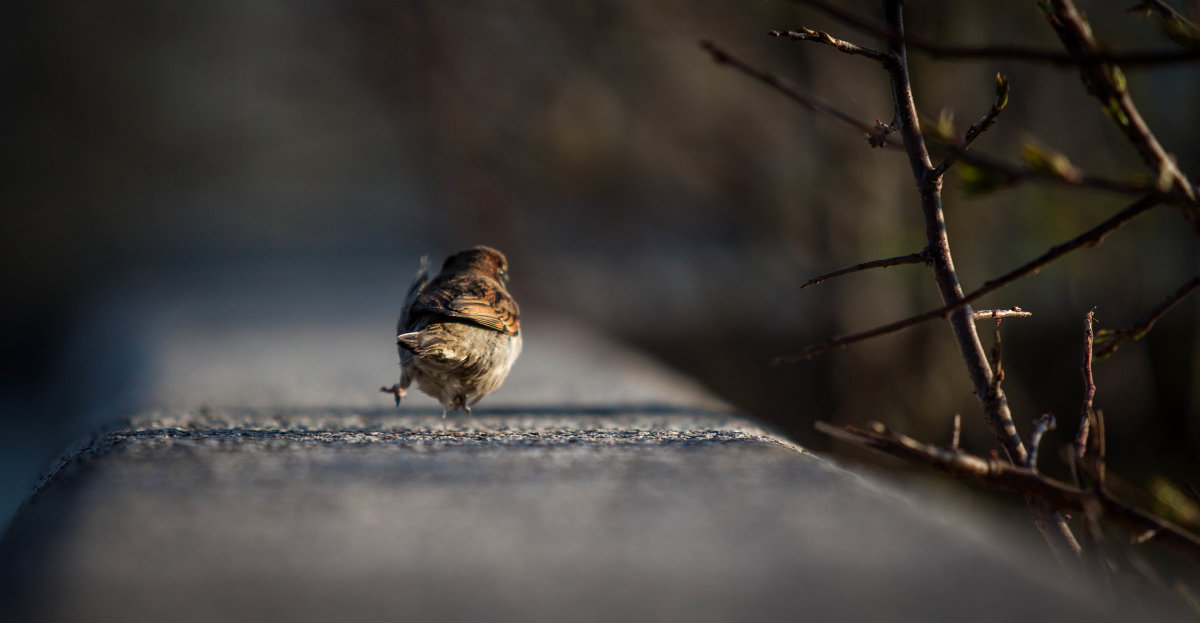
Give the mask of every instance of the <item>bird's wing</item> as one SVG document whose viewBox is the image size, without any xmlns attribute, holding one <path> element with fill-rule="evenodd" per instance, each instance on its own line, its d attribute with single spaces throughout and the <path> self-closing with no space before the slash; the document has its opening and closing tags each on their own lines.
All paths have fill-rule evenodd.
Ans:
<svg viewBox="0 0 1200 623">
<path fill-rule="evenodd" d="M 444 282 L 436 283 L 419 293 L 409 312 L 427 312 L 462 319 L 508 335 L 516 335 L 519 331 L 519 309 L 516 303 L 500 284 L 490 280 L 473 279 L 469 277 L 455 277 Z"/>
</svg>

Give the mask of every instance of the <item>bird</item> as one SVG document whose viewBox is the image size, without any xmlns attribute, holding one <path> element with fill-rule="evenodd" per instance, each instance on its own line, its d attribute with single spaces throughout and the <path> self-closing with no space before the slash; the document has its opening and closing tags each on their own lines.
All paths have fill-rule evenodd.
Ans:
<svg viewBox="0 0 1200 623">
<path fill-rule="evenodd" d="M 421 391 L 439 401 L 445 418 L 448 411 L 464 410 L 471 416 L 471 406 L 501 386 L 521 351 L 522 345 L 518 305 L 507 290 L 508 266 L 506 257 L 496 249 L 481 245 L 448 256 L 436 276 L 430 277 L 428 258 L 422 258 L 421 267 L 407 293 L 397 326 L 397 344 L 401 371 L 398 383 L 379 390 L 394 395 L 397 408 L 412 382 L 416 382 Z"/>
</svg>

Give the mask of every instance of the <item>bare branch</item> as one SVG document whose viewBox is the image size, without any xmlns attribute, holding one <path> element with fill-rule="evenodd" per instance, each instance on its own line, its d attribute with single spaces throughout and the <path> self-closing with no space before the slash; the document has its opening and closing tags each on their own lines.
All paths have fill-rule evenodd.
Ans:
<svg viewBox="0 0 1200 623">
<path fill-rule="evenodd" d="M 1030 451 L 1026 466 L 1037 472 L 1037 459 L 1041 442 L 1046 432 L 1056 429 L 1056 420 L 1052 413 L 1045 413 L 1035 422 L 1035 426 L 1030 438 Z"/>
<path fill-rule="evenodd" d="M 1093 327 L 1094 315 L 1094 309 L 1085 316 L 1085 321 L 1082 370 L 1084 383 L 1084 396 L 1081 409 L 1081 418 L 1090 419 L 1094 406 L 1094 398 L 1096 390 L 1092 368 L 1094 335 Z"/>
<path fill-rule="evenodd" d="M 1200 236 L 1200 204 L 1197 200 L 1197 191 L 1170 154 L 1166 152 L 1140 114 L 1128 91 L 1124 75 L 1115 63 L 1117 59 L 1098 59 L 1097 54 L 1100 47 L 1094 37 L 1090 26 L 1071 0 L 1039 0 L 1049 22 L 1067 51 L 1079 61 L 1079 70 L 1088 92 L 1100 102 L 1105 111 L 1137 151 L 1152 173 L 1157 176 L 1161 190 L 1169 191 L 1184 201 L 1178 205 L 1186 220 L 1191 223 L 1196 233 Z"/>
<path fill-rule="evenodd" d="M 1084 384 L 1084 394 L 1081 407 L 1081 428 L 1074 444 L 1075 455 L 1073 462 L 1077 463 L 1083 473 L 1075 472 L 1075 478 L 1081 485 L 1101 489 L 1105 487 L 1105 434 L 1102 414 L 1094 408 L 1094 400 L 1096 389 L 1093 373 L 1093 355 L 1094 333 L 1093 329 L 1094 309 L 1085 316 L 1082 373 Z"/>
<path fill-rule="evenodd" d="M 869 330 L 836 337 L 808 347 L 796 353 L 778 357 L 774 360 L 775 364 L 795 363 L 831 350 L 876 337 L 896 332 L 936 318 L 944 318 L 948 314 L 1016 280 L 1036 273 L 1050 263 L 1067 254 L 1082 247 L 1091 247 L 1100 244 L 1108 233 L 1120 227 L 1133 218 L 1158 204 L 1158 197 L 1148 196 L 1143 198 L 1091 229 L 1072 239 L 1054 246 L 1037 258 L 1001 276 L 986 282 L 979 288 L 965 295 L 960 299 L 933 310 Z"/>
<path fill-rule="evenodd" d="M 909 76 L 904 36 L 902 0 L 884 0 L 884 20 L 894 35 L 888 38 L 887 51 L 897 62 L 887 65 L 900 130 L 920 199 L 931 271 L 944 305 L 954 307 L 948 313 L 950 326 L 987 424 L 1012 462 L 1023 463 L 1029 452 L 1016 429 L 1005 395 L 1000 388 L 1001 374 L 993 374 L 982 348 L 969 306 L 963 302 L 963 292 L 955 270 L 945 223 L 941 197 L 942 177 L 936 174 L 920 129 L 919 118 Z M 1063 563 L 1078 557 L 1079 546 L 1064 519 L 1043 503 L 1030 501 L 1029 508 L 1035 524 L 1058 560 Z"/>
<path fill-rule="evenodd" d="M 800 31 L 791 30 L 785 31 L 771 30 L 768 34 L 775 37 L 784 37 L 798 41 L 812 41 L 826 44 L 847 54 L 864 56 L 882 63 L 886 66 L 895 60 L 886 53 L 864 47 L 835 38 L 825 32 L 801 27 Z"/>
<path fill-rule="evenodd" d="M 1162 0 L 1141 0 L 1138 5 L 1130 8 L 1127 12 L 1134 13 L 1141 11 L 1163 20 L 1174 23 L 1191 31 L 1193 36 L 1200 34 L 1200 26 L 1185 17 Z M 1168 33 L 1177 43 L 1194 43 L 1194 40 L 1179 41 L 1178 37 Z"/>
<path fill-rule="evenodd" d="M 1130 66 L 1150 66 L 1193 61 L 1200 58 L 1200 49 L 1177 49 L 1114 53 L 1098 49 L 1077 55 L 1056 51 L 1017 46 L 962 46 L 941 44 L 932 39 L 907 34 L 899 35 L 905 44 L 936 59 L 956 60 L 991 59 L 1045 63 L 1062 66 L 1074 66 L 1088 62 L 1101 62 L 1118 63 Z M 824 0 L 799 0 L 857 29 L 886 38 L 895 38 L 898 34 L 895 29 L 858 15 L 843 8 L 838 4 Z"/>
<path fill-rule="evenodd" d="M 842 441 L 946 472 L 960 478 L 973 480 L 994 488 L 1033 497 L 1061 512 L 1081 512 L 1090 504 L 1098 505 L 1103 517 L 1120 525 L 1136 535 L 1152 535 L 1146 538 L 1183 553 L 1200 562 L 1200 538 L 1177 525 L 1119 501 L 1102 489 L 1083 489 L 1044 475 L 1029 467 L 994 458 L 987 458 L 925 444 L 905 435 L 894 432 L 881 424 L 873 423 L 870 430 L 849 426 L 842 428 L 818 421 L 814 427 L 820 432 Z"/>
<path fill-rule="evenodd" d="M 1036 182 L 1072 188 L 1093 189 L 1127 195 L 1141 196 L 1149 194 L 1162 195 L 1159 201 L 1170 202 L 1166 194 L 1159 191 L 1151 184 L 1114 180 L 1084 173 L 1076 177 L 1066 177 L 1053 174 L 1048 171 L 1011 165 L 976 151 L 967 152 L 954 145 L 937 145 L 948 153 L 946 157 L 952 155 L 961 162 L 993 171 L 1005 178 L 998 186 L 1012 186 L 1026 182 Z"/>
<path fill-rule="evenodd" d="M 797 90 L 778 77 L 764 70 L 758 69 L 711 41 L 701 41 L 701 47 L 711 54 L 715 62 L 732 67 L 760 81 L 809 110 L 832 118 L 863 133 L 872 147 L 897 146 L 900 145 L 887 137 L 898 128 L 897 123 L 883 124 L 877 120 L 873 125 L 857 119 L 825 101 Z M 1109 179 L 1085 174 L 1076 179 L 1069 179 L 1051 175 L 1026 167 L 1013 166 L 978 152 L 968 152 L 956 146 L 938 146 L 962 162 L 993 171 L 1004 177 L 1003 185 L 1009 186 L 1031 181 L 1062 186 L 1100 190 L 1122 194 L 1138 196 L 1157 193 L 1154 186 Z"/>
<path fill-rule="evenodd" d="M 963 140 L 934 170 L 934 175 L 940 177 L 948 170 L 961 155 L 967 151 L 972 143 L 984 132 L 992 126 L 1000 113 L 1007 105 L 1009 91 L 1007 78 L 997 72 L 996 77 L 996 96 L 991 108 L 978 123 L 974 123 L 969 126 Z"/>
<path fill-rule="evenodd" d="M 1002 350 L 1001 327 L 1002 319 L 998 318 L 995 321 L 993 344 L 990 361 L 992 369 L 992 378 L 990 386 L 993 395 L 1002 395 L 1001 388 L 1001 384 L 1005 377 L 1005 373 L 1002 362 Z"/>
<path fill-rule="evenodd" d="M 841 276 L 874 268 L 883 268 L 905 264 L 928 263 L 928 256 L 923 249 L 922 251 L 902 256 L 865 262 L 820 275 L 811 279 L 802 285 L 801 289 Z"/>
<path fill-rule="evenodd" d="M 707 40 L 702 40 L 700 44 L 702 48 L 711 54 L 715 62 L 732 67 L 749 76 L 753 77 L 811 111 L 826 115 L 868 135 L 875 129 L 871 126 L 863 123 L 822 100 L 798 91 L 773 74 L 753 67 L 715 43 Z"/>
<path fill-rule="evenodd" d="M 1014 307 L 1010 309 L 978 310 L 973 312 L 973 320 L 992 319 L 999 319 L 1015 317 L 1031 317 L 1032 313 L 1021 309 L 1020 307 Z"/>
<path fill-rule="evenodd" d="M 1126 341 L 1140 339 L 1146 335 L 1160 318 L 1200 285 L 1200 275 L 1196 275 L 1186 282 L 1157 306 L 1148 312 L 1130 327 L 1116 331 L 1108 331 L 1102 330 L 1098 336 L 1099 340 L 1103 345 L 1095 354 L 1096 360 L 1102 360 L 1112 355 Z"/>
<path fill-rule="evenodd" d="M 1085 476 L 1082 471 L 1083 467 L 1082 462 L 1087 453 L 1087 446 L 1091 429 L 1092 419 L 1085 414 L 1081 419 L 1079 427 L 1068 454 L 1072 475 L 1076 485 L 1081 488 L 1086 486 Z"/>
</svg>

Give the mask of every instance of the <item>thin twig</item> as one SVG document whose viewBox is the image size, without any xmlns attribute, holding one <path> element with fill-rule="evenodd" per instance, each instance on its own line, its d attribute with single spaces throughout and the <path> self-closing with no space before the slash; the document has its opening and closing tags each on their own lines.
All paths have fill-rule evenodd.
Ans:
<svg viewBox="0 0 1200 623">
<path fill-rule="evenodd" d="M 703 40 L 699 43 L 703 49 L 710 53 L 716 63 L 730 66 L 756 79 L 786 96 L 811 111 L 826 115 L 869 135 L 873 131 L 873 127 L 860 121 L 818 98 L 802 93 L 771 73 L 755 68 L 729 52 L 712 41 Z"/>
<path fill-rule="evenodd" d="M 1131 13 L 1135 13 L 1140 10 L 1150 14 L 1156 14 L 1160 19 L 1173 20 L 1181 24 L 1186 26 L 1195 33 L 1200 34 L 1200 26 L 1185 17 L 1166 3 L 1159 0 L 1141 0 L 1138 5 L 1127 10 Z"/>
<path fill-rule="evenodd" d="M 976 310 L 972 313 L 975 320 L 990 319 L 999 319 L 1017 317 L 1031 317 L 1032 313 L 1021 309 L 1020 307 L 1014 307 L 1010 309 Z"/>
<path fill-rule="evenodd" d="M 908 46 L 934 58 L 951 60 L 994 59 L 1045 63 L 1062 66 L 1074 66 L 1088 62 L 1104 62 L 1117 63 L 1129 66 L 1151 66 L 1193 61 L 1200 58 L 1200 50 L 1192 49 L 1180 50 L 1176 49 L 1113 53 L 1098 49 L 1079 55 L 1057 51 L 1017 46 L 996 45 L 992 46 L 966 46 L 941 44 L 932 39 L 908 34 L 900 34 L 902 41 Z M 887 38 L 895 38 L 898 34 L 894 29 L 846 10 L 839 4 L 821 0 L 797 0 L 823 12 L 859 30 Z"/>
<path fill-rule="evenodd" d="M 1009 89 L 1007 78 L 997 72 L 996 77 L 996 96 L 990 109 L 977 123 L 973 123 L 968 129 L 962 142 L 955 147 L 934 170 L 934 175 L 940 177 L 950 168 L 959 157 L 966 152 L 974 141 L 995 123 L 997 117 L 1007 104 Z"/>
<path fill-rule="evenodd" d="M 898 127 L 896 122 L 885 124 L 878 121 L 874 124 L 862 122 L 827 102 L 798 90 L 770 72 L 754 67 L 712 41 L 701 41 L 701 47 L 711 54 L 715 62 L 726 65 L 756 79 L 809 110 L 826 116 L 863 133 L 872 147 L 899 146 L 889 135 Z M 953 154 L 959 161 L 996 172 L 1003 177 L 1002 186 L 1010 186 L 1030 181 L 1068 187 L 1092 189 L 1129 195 L 1157 194 L 1157 190 L 1151 185 L 1116 180 L 1085 174 L 1077 179 L 1070 179 L 1025 167 L 1011 165 L 976 151 L 966 152 L 955 146 L 934 145 L 940 153 Z"/>
<path fill-rule="evenodd" d="M 1005 373 L 1002 360 L 1002 350 L 1001 327 L 1002 319 L 998 318 L 995 321 L 993 344 L 990 361 L 992 369 L 992 378 L 990 386 L 992 393 L 997 395 L 1001 394 L 1001 385 L 1005 377 Z"/>
<path fill-rule="evenodd" d="M 1091 431 L 1092 419 L 1085 414 L 1081 419 L 1079 427 L 1068 453 L 1072 475 L 1076 486 L 1082 488 L 1086 486 L 1086 480 L 1083 471 L 1083 460 L 1087 453 L 1088 441 Z"/>
<path fill-rule="evenodd" d="M 1030 439 L 1030 451 L 1026 466 L 1037 472 L 1037 460 L 1041 443 L 1045 433 L 1056 429 L 1056 420 L 1052 413 L 1047 412 L 1035 421 L 1035 426 Z"/>
<path fill-rule="evenodd" d="M 1106 488 L 1106 428 L 1102 410 L 1093 409 L 1091 413 L 1092 429 L 1089 441 L 1088 455 L 1084 457 L 1084 467 L 1094 487 L 1102 490 Z"/>
<path fill-rule="evenodd" d="M 865 262 L 820 275 L 809 280 L 802 285 L 801 289 L 841 276 L 874 268 L 883 268 L 905 264 L 928 263 L 928 255 L 923 249 L 922 251 L 902 256 Z"/>
<path fill-rule="evenodd" d="M 1098 360 L 1102 360 L 1112 355 L 1126 341 L 1140 339 L 1146 335 L 1160 318 L 1200 285 L 1200 275 L 1196 275 L 1186 282 L 1157 306 L 1149 311 L 1130 327 L 1116 331 L 1101 331 L 1099 336 L 1102 346 L 1096 352 L 1094 357 Z"/>
<path fill-rule="evenodd" d="M 1120 227 L 1133 218 L 1155 206 L 1158 202 L 1158 197 L 1146 196 L 1098 225 L 1074 238 L 1054 246 L 1037 258 L 1001 276 L 986 282 L 977 289 L 965 295 L 960 299 L 935 309 L 869 330 L 836 337 L 808 347 L 798 352 L 778 357 L 774 360 L 775 364 L 795 363 L 831 350 L 876 337 L 896 332 L 936 318 L 943 318 L 948 314 L 1016 280 L 1036 273 L 1053 261 L 1079 248 L 1097 246 L 1112 231 Z"/>
<path fill-rule="evenodd" d="M 1081 368 L 1084 385 L 1084 394 L 1081 406 L 1081 419 L 1087 422 L 1086 428 L 1082 425 L 1075 444 L 1076 458 L 1086 479 L 1085 485 L 1100 489 L 1105 487 L 1105 450 L 1104 425 L 1101 413 L 1094 408 L 1094 401 L 1096 390 L 1093 372 L 1094 310 L 1087 312 L 1084 322 L 1083 361 Z"/>
<path fill-rule="evenodd" d="M 1170 154 L 1164 149 L 1141 115 L 1128 91 L 1125 77 L 1116 63 L 1118 59 L 1100 59 L 1096 54 L 1100 49 L 1090 26 L 1071 0 L 1039 0 L 1048 21 L 1067 51 L 1079 61 L 1079 70 L 1088 92 L 1100 102 L 1105 111 L 1137 151 L 1143 161 L 1157 178 L 1161 189 L 1170 191 L 1182 200 L 1177 206 L 1192 225 L 1195 233 L 1200 236 L 1200 205 L 1196 190 Z M 1194 49 L 1192 53 L 1200 53 L 1200 49 Z"/>
<path fill-rule="evenodd" d="M 961 432 L 961 415 L 956 413 L 953 417 L 952 424 L 952 430 L 951 441 L 949 445 L 949 449 L 955 452 L 960 452 Z"/>
<path fill-rule="evenodd" d="M 864 47 L 833 37 L 826 32 L 801 27 L 800 31 L 791 30 L 785 31 L 771 30 L 768 34 L 775 37 L 784 37 L 798 41 L 812 41 L 826 44 L 847 54 L 865 56 L 886 65 L 895 61 L 886 53 Z"/>
<path fill-rule="evenodd" d="M 1167 195 L 1149 184 L 1110 179 L 1085 173 L 1077 177 L 1066 177 L 1054 174 L 1050 171 L 1012 165 L 976 151 L 964 151 L 956 145 L 934 145 L 947 153 L 946 157 L 954 156 L 958 161 L 995 172 L 1004 178 L 997 187 L 1012 186 L 1026 182 L 1035 182 L 1071 188 L 1083 188 L 1137 196 L 1150 194 L 1161 195 L 1160 201 L 1169 202 Z"/>
<path fill-rule="evenodd" d="M 814 427 L 820 432 L 842 441 L 946 472 L 958 477 L 973 480 L 994 488 L 1033 497 L 1062 512 L 1083 512 L 1087 504 L 1099 504 L 1103 517 L 1123 526 L 1134 534 L 1153 533 L 1152 540 L 1186 554 L 1200 562 L 1200 538 L 1177 525 L 1122 502 L 1103 489 L 1084 489 L 1047 476 L 1027 466 L 1013 464 L 997 458 L 987 458 L 925 444 L 905 435 L 894 432 L 881 424 L 875 423 L 869 430 L 851 426 L 837 427 L 818 421 Z"/>
<path fill-rule="evenodd" d="M 1083 364 L 1082 368 L 1085 392 L 1081 412 L 1082 416 L 1086 417 L 1092 412 L 1096 388 L 1092 371 L 1094 334 L 1093 327 L 1094 309 L 1086 314 L 1085 321 L 1083 356 Z"/>
</svg>

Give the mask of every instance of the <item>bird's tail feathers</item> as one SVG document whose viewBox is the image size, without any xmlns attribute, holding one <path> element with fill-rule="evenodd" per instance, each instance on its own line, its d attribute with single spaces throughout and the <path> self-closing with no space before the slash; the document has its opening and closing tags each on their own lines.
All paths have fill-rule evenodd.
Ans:
<svg viewBox="0 0 1200 623">
<path fill-rule="evenodd" d="M 461 354 L 454 350 L 449 341 L 437 333 L 430 331 L 418 331 L 397 335 L 397 342 L 404 349 L 412 352 L 415 356 L 449 362 L 457 361 L 463 358 Z"/>
</svg>

